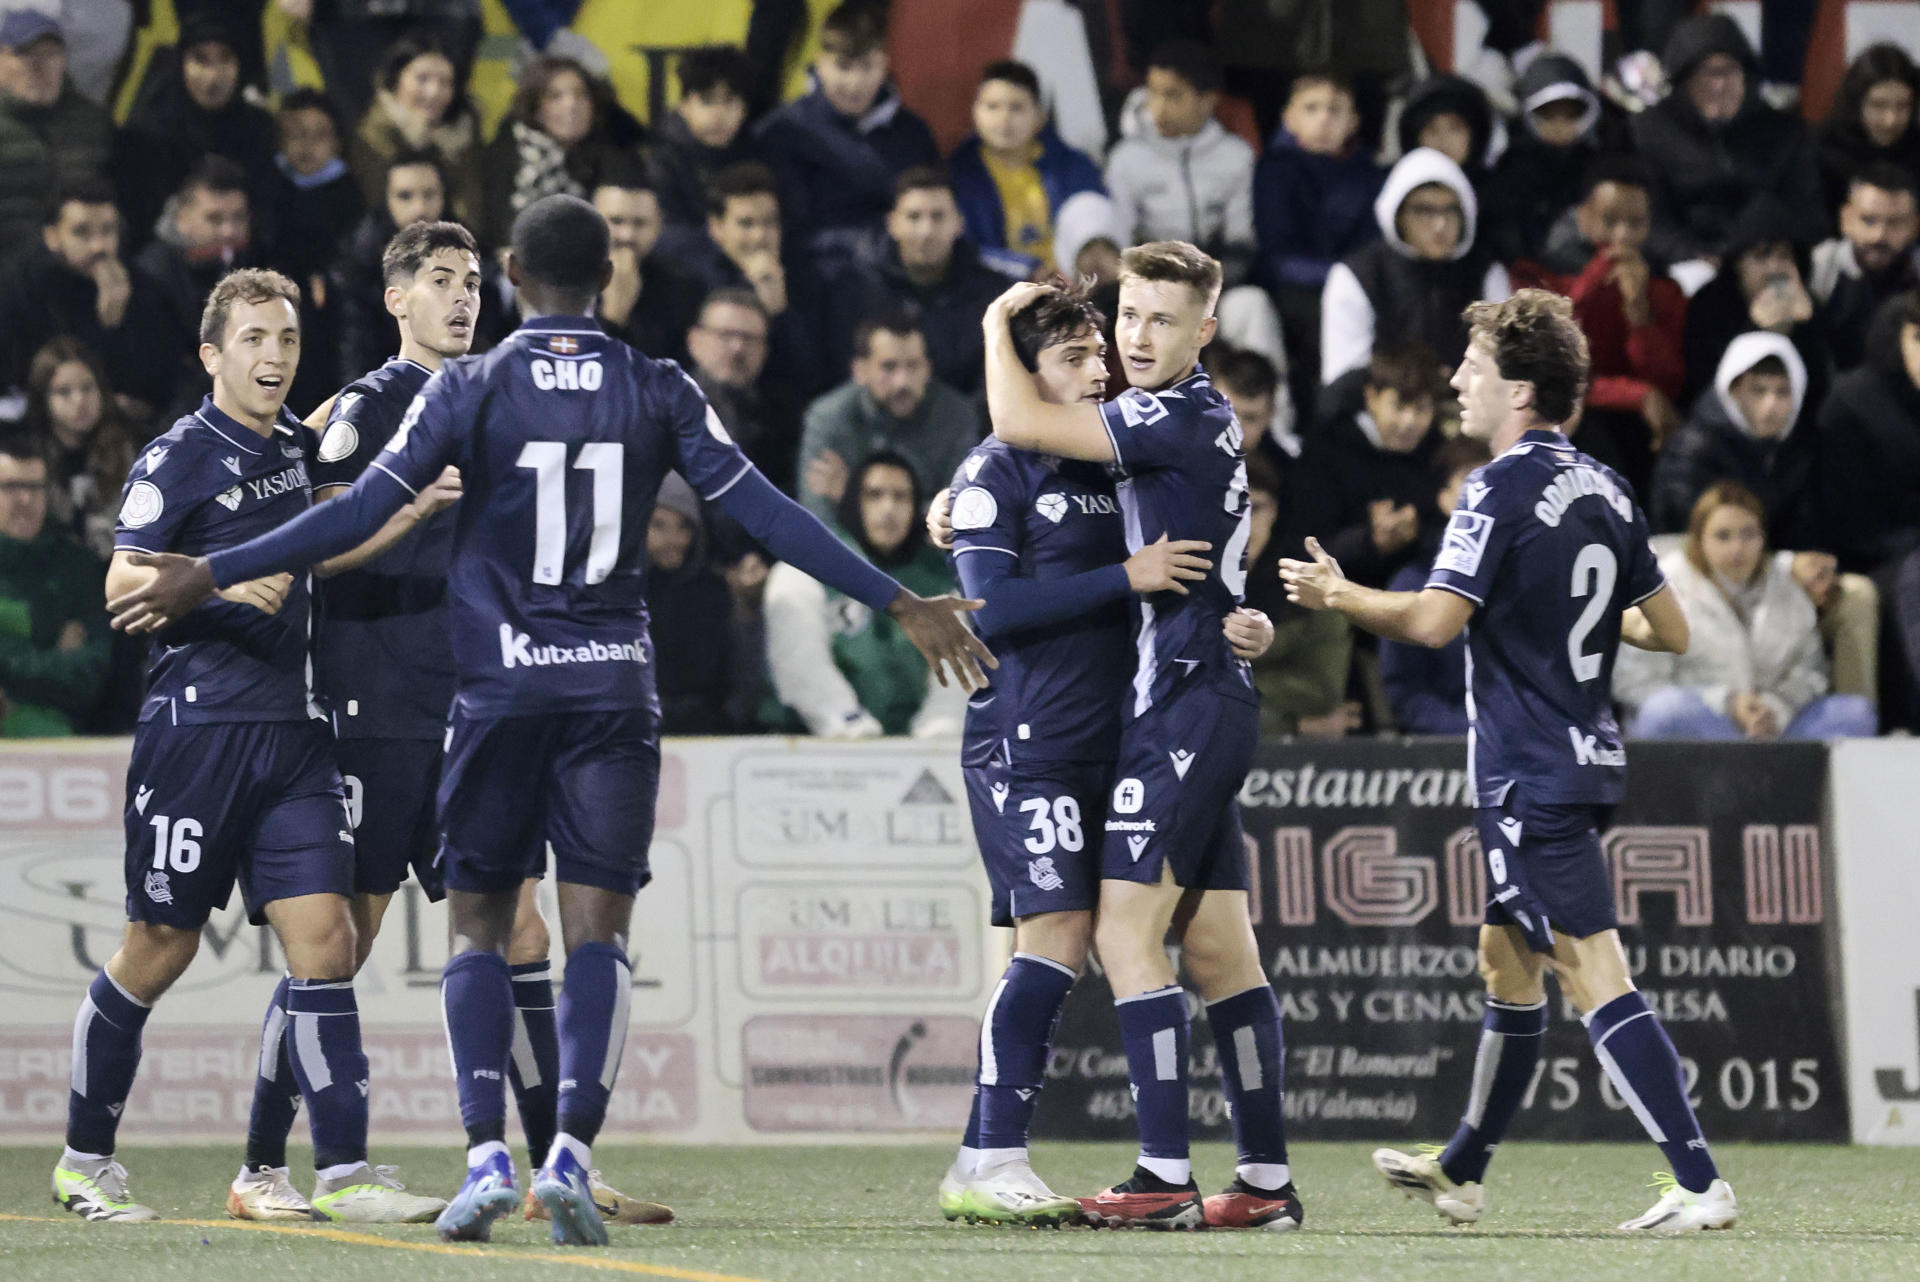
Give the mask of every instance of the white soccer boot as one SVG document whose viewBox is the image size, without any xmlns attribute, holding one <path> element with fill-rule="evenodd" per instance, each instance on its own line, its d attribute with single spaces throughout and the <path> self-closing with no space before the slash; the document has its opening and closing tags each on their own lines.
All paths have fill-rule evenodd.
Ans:
<svg viewBox="0 0 1920 1282">
<path fill-rule="evenodd" d="M 1034 1172 L 1027 1160 L 1015 1159 L 981 1171 L 966 1183 L 961 1198 L 960 1214 L 970 1222 L 1056 1228 L 1080 1223 L 1081 1213 L 1078 1199 L 1055 1194 Z"/>
<path fill-rule="evenodd" d="M 155 1221 L 161 1217 L 153 1209 L 133 1201 L 127 1185 L 127 1169 L 111 1157 L 80 1159 L 69 1152 L 64 1154 L 53 1173 L 53 1200 L 60 1207 L 91 1222 L 134 1222 Z"/>
<path fill-rule="evenodd" d="M 1686 1191 L 1669 1172 L 1657 1173 L 1651 1186 L 1661 1190 L 1661 1197 L 1647 1212 L 1618 1226 L 1621 1231 L 1667 1235 L 1730 1228 L 1737 1222 L 1739 1211 L 1733 1191 L 1725 1179 L 1715 1179 L 1705 1191 L 1697 1193 Z"/>
<path fill-rule="evenodd" d="M 390 1166 L 376 1167 L 363 1163 L 337 1179 L 317 1181 L 311 1204 L 317 1217 L 340 1222 L 371 1223 L 420 1223 L 433 1220 L 448 1205 L 444 1199 L 409 1194 L 396 1178 L 397 1168 Z"/>
<path fill-rule="evenodd" d="M 1372 1162 L 1392 1186 L 1403 1191 L 1409 1199 L 1417 1197 L 1430 1202 L 1440 1215 L 1456 1226 L 1475 1223 L 1487 1209 L 1484 1186 L 1476 1182 L 1457 1184 L 1448 1177 L 1441 1168 L 1437 1149 L 1410 1154 L 1387 1148 L 1374 1150 Z"/>
<path fill-rule="evenodd" d="M 939 1183 L 938 1202 L 941 1213 L 947 1221 L 961 1220 L 965 1212 L 965 1194 L 969 1178 L 957 1157 Z"/>
<path fill-rule="evenodd" d="M 308 1200 L 297 1192 L 290 1182 L 289 1168 L 285 1166 L 255 1169 L 244 1165 L 228 1190 L 226 1209 L 232 1219 L 262 1221 L 310 1221 L 318 1218 Z"/>
</svg>

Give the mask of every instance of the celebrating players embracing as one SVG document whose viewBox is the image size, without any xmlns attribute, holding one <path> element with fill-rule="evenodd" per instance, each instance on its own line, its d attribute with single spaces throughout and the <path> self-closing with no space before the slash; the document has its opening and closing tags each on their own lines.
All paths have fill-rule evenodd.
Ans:
<svg viewBox="0 0 1920 1282">
<path fill-rule="evenodd" d="M 993 890 L 992 921 L 1014 929 L 1014 956 L 994 989 L 983 1021 L 974 1105 L 959 1154 L 939 1188 L 943 1215 L 979 1222 L 1054 1225 L 1079 1219 L 1079 1201 L 1055 1194 L 1032 1171 L 1027 1154 L 1028 1131 L 1062 1005 L 1089 952 L 1098 890 L 1100 839 L 1132 663 L 1129 594 L 1182 593 L 1210 569 L 1205 542 L 1159 540 L 1128 554 L 1113 482 L 1099 464 L 1033 454 L 991 439 L 973 450 L 954 476 L 951 515 L 943 492 L 932 514 L 937 541 L 952 548 L 963 589 L 986 603 L 974 620 L 1002 662 L 991 688 L 970 700 L 962 754 L 973 826 Z M 1048 289 L 1008 319 L 1014 350 L 1049 404 L 1100 403 L 1106 382 L 1102 317 L 1083 297 Z M 1224 625 L 1237 654 L 1255 659 L 1271 644 L 1272 625 L 1257 611 L 1239 610 Z"/>
<path fill-rule="evenodd" d="M 305 578 L 251 576 L 159 630 L 127 779 L 126 830 L 127 927 L 122 944 L 93 982 L 76 1018 L 67 1143 L 53 1176 L 55 1202 L 91 1220 L 144 1220 L 155 1214 L 132 1200 L 113 1154 L 117 1127 L 139 1064 L 142 1029 L 154 1003 L 185 971 L 197 951 L 201 928 L 238 880 L 251 922 L 271 925 L 285 954 L 288 977 L 275 999 L 292 1050 L 286 1070 L 309 1108 L 319 1179 L 310 1207 L 333 1220 L 429 1219 L 444 1203 L 407 1194 L 366 1162 L 368 1070 L 354 997 L 354 932 L 346 897 L 352 887 L 354 846 L 330 738 L 312 709 L 306 677 L 309 600 Z M 279 273 L 243 269 L 219 281 L 203 310 L 199 355 L 214 383 L 211 395 L 141 455 L 126 481 L 107 584 L 111 598 L 156 577 L 142 562 L 159 552 L 209 553 L 280 525 L 308 507 L 311 433 L 282 408 L 300 358 L 299 289 Z"/>
<path fill-rule="evenodd" d="M 1222 271 L 1216 261 L 1185 242 L 1154 242 L 1123 254 L 1116 336 L 1131 389 L 1109 404 L 1047 404 L 1017 356 L 1008 318 L 1032 300 L 1040 286 L 1016 285 L 993 304 L 985 319 L 988 394 L 994 436 L 1008 445 L 1062 458 L 1114 464 L 1126 546 L 1135 552 L 1164 536 L 1198 540 L 1219 551 L 1214 564 L 1187 592 L 1159 592 L 1138 602 L 1131 690 L 1127 692 L 1102 845 L 1095 943 L 1114 993 L 1140 1125 L 1141 1157 L 1131 1179 L 1081 1203 L 1094 1222 L 1167 1228 L 1224 1227 L 1297 1228 L 1302 1218 L 1283 1139 L 1281 1009 L 1260 960 L 1250 922 L 1244 841 L 1235 800 L 1258 737 L 1258 695 L 1221 629 L 1244 590 L 1249 501 L 1240 427 L 1197 359 L 1213 333 Z M 1240 1155 L 1232 1186 L 1202 1202 L 1190 1168 L 1187 1077 L 1189 1011 L 1163 942 L 1177 923 L 1188 972 L 1207 1004 Z"/>
<path fill-rule="evenodd" d="M 1632 982 L 1616 928 L 1614 895 L 1598 837 L 1624 790 L 1626 757 L 1610 705 L 1610 678 L 1619 643 L 1683 653 L 1689 642 L 1688 624 L 1650 549 L 1645 518 L 1624 480 L 1576 449 L 1559 429 L 1577 410 L 1589 374 L 1586 343 L 1566 298 L 1526 289 L 1502 303 L 1477 303 L 1466 310 L 1472 341 L 1451 383 L 1461 396 L 1463 433 L 1488 440 L 1496 458 L 1469 477 L 1423 591 L 1392 593 L 1354 586 L 1314 539 L 1307 542 L 1314 562 L 1282 561 L 1290 598 L 1310 608 L 1334 608 L 1362 627 L 1393 640 L 1439 647 L 1467 629 L 1469 762 L 1488 877 L 1488 911 L 1478 942 L 1489 994 L 1467 1111 L 1452 1141 L 1436 1156 L 1377 1150 L 1374 1162 L 1394 1185 L 1429 1201 L 1453 1223 L 1474 1222 L 1485 1210 L 1482 1180 L 1491 1156 L 1531 1085 L 1548 1022 L 1543 975 L 1549 967 L 1583 1019 L 1602 1068 L 1674 1168 L 1655 1207 L 1619 1228 L 1660 1234 L 1729 1227 L 1739 1214 L 1732 1191 L 1718 1173 L 1687 1098 L 1679 1059 L 1655 1012 Z"/>
<path fill-rule="evenodd" d="M 113 601 L 116 626 L 142 631 L 178 618 L 222 582 L 245 578 L 248 566 L 306 566 L 359 546 L 454 463 L 463 475 L 448 590 L 457 686 L 438 797 L 453 941 L 442 994 L 469 1149 L 468 1180 L 438 1221 L 443 1237 L 479 1240 L 518 1199 L 504 1138 L 505 1084 L 513 1036 L 512 979 L 507 960 L 521 884 L 552 846 L 567 964 L 558 1020 L 560 1043 L 559 1130 L 532 1187 L 552 1216 L 555 1242 L 605 1244 L 607 1235 L 589 1188 L 590 1146 L 603 1122 L 624 1046 L 631 989 L 626 939 L 635 895 L 646 882 L 659 770 L 659 711 L 643 593 L 646 529 L 662 474 L 671 467 L 778 556 L 898 621 L 945 682 L 947 667 L 968 689 L 984 683 L 975 662 L 992 658 L 955 615 L 977 603 L 915 596 L 857 556 L 772 485 L 742 456 L 690 378 L 671 362 L 651 361 L 600 331 L 589 312 L 611 274 L 607 223 L 589 204 L 568 195 L 534 201 L 514 222 L 509 269 L 526 322 L 487 356 L 450 361 L 426 383 L 383 452 L 345 494 L 281 529 L 215 558 L 153 557 L 154 581 Z"/>
</svg>

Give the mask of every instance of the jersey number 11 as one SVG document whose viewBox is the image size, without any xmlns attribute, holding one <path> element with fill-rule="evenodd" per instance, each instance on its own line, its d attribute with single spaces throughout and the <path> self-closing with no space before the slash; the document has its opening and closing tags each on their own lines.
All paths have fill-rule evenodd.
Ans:
<svg viewBox="0 0 1920 1282">
<path fill-rule="evenodd" d="M 535 542 L 532 579 L 538 584 L 557 585 L 564 581 L 567 528 L 565 477 L 567 445 L 559 441 L 528 441 L 517 458 L 517 466 L 534 470 L 536 487 Z M 619 554 L 623 505 L 624 451 L 623 443 L 591 442 L 581 445 L 573 468 L 593 472 L 593 523 L 584 578 L 586 585 L 600 584 L 610 576 Z"/>
</svg>

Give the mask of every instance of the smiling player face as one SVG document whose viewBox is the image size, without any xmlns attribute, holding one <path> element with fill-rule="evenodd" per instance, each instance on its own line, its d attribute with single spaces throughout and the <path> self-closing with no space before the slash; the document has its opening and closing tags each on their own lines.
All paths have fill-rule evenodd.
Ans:
<svg viewBox="0 0 1920 1282">
<path fill-rule="evenodd" d="M 216 406 L 236 419 L 262 429 L 269 427 L 281 409 L 300 361 L 300 320 L 292 303 L 275 297 L 261 302 L 237 302 L 229 313 L 222 345 L 203 344 L 200 350 L 201 361 L 213 379 Z"/>
<path fill-rule="evenodd" d="M 436 250 L 420 267 L 407 287 L 389 286 L 386 292 L 386 307 L 400 322 L 414 342 L 447 359 L 468 353 L 480 304 L 481 273 L 479 261 L 471 254 L 454 247 Z"/>
<path fill-rule="evenodd" d="M 1094 330 L 1088 329 L 1044 348 L 1036 355 L 1036 383 L 1041 399 L 1049 403 L 1064 404 L 1079 402 L 1099 403 L 1104 399 L 1107 377 L 1105 340 Z"/>
<path fill-rule="evenodd" d="M 1175 281 L 1151 281 L 1129 276 L 1122 277 L 1115 330 L 1115 339 L 1129 385 L 1153 391 L 1178 381 L 1193 369 L 1202 348 L 1213 336 L 1216 321 L 1208 314 L 1207 301 L 1195 288 Z"/>
</svg>

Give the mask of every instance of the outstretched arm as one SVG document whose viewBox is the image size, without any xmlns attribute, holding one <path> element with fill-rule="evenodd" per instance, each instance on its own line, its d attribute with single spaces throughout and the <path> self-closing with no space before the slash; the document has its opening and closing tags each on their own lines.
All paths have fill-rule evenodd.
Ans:
<svg viewBox="0 0 1920 1282">
<path fill-rule="evenodd" d="M 217 589 L 280 572 L 300 569 L 346 552 L 375 535 L 395 512 L 415 497 L 399 480 L 381 468 L 372 468 L 340 499 L 315 507 L 285 525 L 242 544 L 201 557 L 128 552 L 129 565 L 152 567 L 157 572 L 143 585 L 108 602 L 114 627 L 130 633 L 150 632 L 179 620 Z"/>
<path fill-rule="evenodd" d="M 926 658 L 938 682 L 947 684 L 947 668 L 967 690 L 982 688 L 988 683 L 980 665 L 998 667 L 990 651 L 958 618 L 959 613 L 979 609 L 981 603 L 946 595 L 921 599 L 852 551 L 806 510 L 775 488 L 757 469 L 750 466 L 716 498 L 721 509 L 781 560 L 851 597 L 892 616 Z"/>
<path fill-rule="evenodd" d="M 1472 616 L 1475 605 L 1469 599 L 1444 589 L 1428 587 L 1416 592 L 1392 592 L 1362 587 L 1347 580 L 1337 561 L 1312 536 L 1306 539 L 1306 549 L 1315 559 L 1310 562 L 1282 559 L 1279 571 L 1290 600 L 1312 610 L 1333 609 L 1364 629 L 1389 640 L 1438 648 L 1456 638 Z"/>
</svg>

